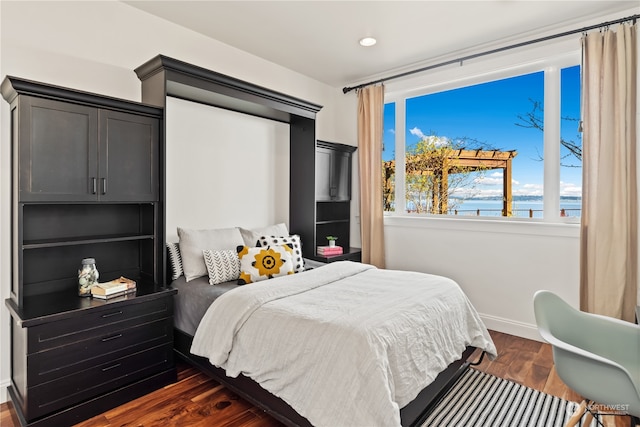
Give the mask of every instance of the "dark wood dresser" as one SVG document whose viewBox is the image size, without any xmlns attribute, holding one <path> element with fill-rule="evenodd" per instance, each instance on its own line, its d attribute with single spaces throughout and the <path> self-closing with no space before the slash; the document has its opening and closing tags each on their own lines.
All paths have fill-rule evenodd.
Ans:
<svg viewBox="0 0 640 427">
<path fill-rule="evenodd" d="M 160 176 L 163 166 L 161 157 L 163 109 L 151 106 L 7 76 L 1 87 L 2 96 L 10 104 L 12 165 L 11 226 L 12 265 L 10 298 L 4 301 L 11 314 L 11 383 L 8 390 L 22 424 L 32 426 L 60 426 L 74 424 L 176 380 L 176 371 L 173 356 L 173 298 L 176 290 L 165 287 L 163 190 Z M 137 281 L 137 293 L 107 300 L 78 296 L 78 272 L 83 258 L 94 258 L 100 275 L 99 282 L 106 282 L 122 276 Z"/>
<path fill-rule="evenodd" d="M 8 390 L 22 424 L 36 426 L 71 425 L 145 394 L 176 380 L 176 373 L 173 357 L 173 297 L 175 290 L 140 287 L 135 296 L 124 296 L 105 301 L 75 297 L 71 294 L 63 293 L 28 298 L 24 309 L 20 310 L 10 298 L 6 302 L 12 316 L 11 330 L 12 338 L 12 384 Z"/>
</svg>

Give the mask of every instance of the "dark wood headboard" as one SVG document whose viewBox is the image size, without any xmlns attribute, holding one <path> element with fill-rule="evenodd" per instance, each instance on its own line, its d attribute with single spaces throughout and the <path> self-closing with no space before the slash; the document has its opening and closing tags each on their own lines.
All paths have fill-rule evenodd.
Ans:
<svg viewBox="0 0 640 427">
<path fill-rule="evenodd" d="M 289 232 L 300 235 L 305 256 L 314 255 L 316 241 L 315 165 L 316 146 L 315 119 L 322 106 L 200 67 L 159 54 L 134 70 L 142 83 L 142 102 L 166 108 L 167 96 L 170 96 L 281 122 L 289 124 L 290 134 Z M 166 147 L 162 147 L 161 156 L 163 174 L 160 179 L 166 180 L 164 169 L 166 165 Z M 165 225 L 166 215 L 163 209 L 161 221 Z M 161 194 L 162 202 L 166 203 L 166 194 Z"/>
</svg>

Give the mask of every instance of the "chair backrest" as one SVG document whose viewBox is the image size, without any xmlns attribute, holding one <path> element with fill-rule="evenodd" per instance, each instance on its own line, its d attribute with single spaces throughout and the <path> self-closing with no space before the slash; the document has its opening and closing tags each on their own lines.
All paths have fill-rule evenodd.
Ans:
<svg viewBox="0 0 640 427">
<path fill-rule="evenodd" d="M 534 297 L 534 309 L 539 331 L 543 338 L 552 345 L 557 373 L 566 384 L 584 397 L 605 404 L 625 404 L 627 411 L 636 416 L 640 416 L 640 327 L 620 320 L 580 311 L 572 307 L 556 295 L 548 291 L 537 291 Z"/>
<path fill-rule="evenodd" d="M 616 342 L 616 336 L 611 334 L 609 329 L 611 323 L 619 323 L 619 320 L 580 311 L 571 306 L 551 291 L 537 291 L 534 297 L 534 309 L 539 331 L 545 340 L 551 343 L 553 338 L 568 344 L 609 359 L 616 360 L 620 342 Z M 545 337 L 545 331 L 549 336 Z"/>
</svg>

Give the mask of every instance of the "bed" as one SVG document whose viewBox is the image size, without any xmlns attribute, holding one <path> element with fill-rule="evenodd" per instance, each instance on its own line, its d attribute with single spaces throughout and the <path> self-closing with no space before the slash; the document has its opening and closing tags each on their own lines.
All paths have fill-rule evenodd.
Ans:
<svg viewBox="0 0 640 427">
<path fill-rule="evenodd" d="M 289 426 L 381 425 L 390 426 L 419 425 L 435 402 L 468 366 L 467 358 L 478 347 L 495 358 L 496 350 L 486 329 L 459 286 L 449 279 L 421 273 L 383 270 L 364 264 L 349 262 L 338 262 L 300 273 L 245 286 L 238 286 L 235 281 L 210 286 L 205 277 L 187 282 L 181 277 L 172 283 L 179 290 L 176 302 L 176 353 Z"/>
</svg>

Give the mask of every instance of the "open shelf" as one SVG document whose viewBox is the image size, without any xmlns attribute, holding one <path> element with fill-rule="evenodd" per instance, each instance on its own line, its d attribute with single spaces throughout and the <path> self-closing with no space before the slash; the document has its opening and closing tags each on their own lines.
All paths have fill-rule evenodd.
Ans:
<svg viewBox="0 0 640 427">
<path fill-rule="evenodd" d="M 47 244 L 56 241 L 77 244 L 83 240 L 91 241 L 106 238 L 120 239 L 126 236 L 148 236 L 154 234 L 156 206 L 152 203 L 135 203 L 119 204 L 115 203 L 87 204 L 53 204 L 31 203 L 21 205 L 23 221 L 23 244 L 29 245 L 42 243 Z"/>
<path fill-rule="evenodd" d="M 129 235 L 111 236 L 107 235 L 103 236 L 96 236 L 92 238 L 74 238 L 66 240 L 48 239 L 37 241 L 27 241 L 23 242 L 23 249 L 35 249 L 53 247 L 84 245 L 99 243 L 107 243 L 124 241 L 128 241 L 152 239 L 156 236 L 152 234 L 144 234 L 140 235 Z"/>
</svg>

